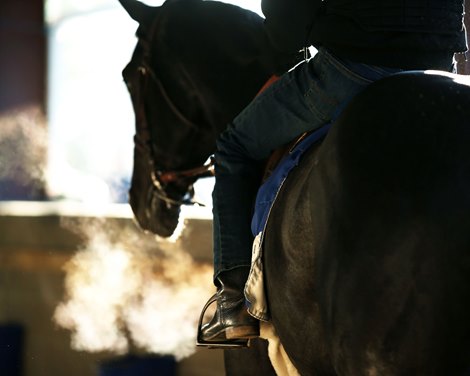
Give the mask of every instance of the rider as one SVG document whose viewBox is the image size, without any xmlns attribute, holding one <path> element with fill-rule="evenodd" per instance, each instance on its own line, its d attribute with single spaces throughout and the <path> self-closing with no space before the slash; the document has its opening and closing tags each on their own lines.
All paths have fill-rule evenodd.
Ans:
<svg viewBox="0 0 470 376">
<path fill-rule="evenodd" d="M 284 75 L 253 100 L 233 121 L 218 139 L 215 160 L 216 183 L 213 193 L 214 261 L 214 282 L 217 287 L 216 299 L 217 309 L 211 321 L 201 328 L 201 339 L 216 345 L 259 336 L 259 322 L 247 313 L 243 290 L 250 268 L 253 237 L 250 229 L 253 201 L 259 186 L 263 164 L 270 153 L 304 133 L 326 124 L 335 116 L 335 112 L 373 81 L 403 70 L 432 70 L 454 71 L 454 53 L 466 51 L 466 38 L 463 23 L 463 0 L 405 1 L 387 0 L 262 0 L 262 9 L 265 16 L 265 29 L 272 44 L 282 52 L 294 52 L 312 44 L 318 51 L 314 57 Z"/>
</svg>

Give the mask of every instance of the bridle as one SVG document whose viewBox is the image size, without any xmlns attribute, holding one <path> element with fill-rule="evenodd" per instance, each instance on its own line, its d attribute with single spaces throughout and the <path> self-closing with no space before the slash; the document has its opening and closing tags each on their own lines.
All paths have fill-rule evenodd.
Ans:
<svg viewBox="0 0 470 376">
<path fill-rule="evenodd" d="M 155 84 L 159 92 L 162 96 L 166 104 L 177 118 L 188 127 L 195 129 L 201 129 L 199 126 L 186 117 L 170 98 L 162 82 L 155 72 L 149 65 L 150 60 L 151 42 L 139 37 L 139 42 L 143 48 L 143 55 L 142 60 L 137 69 L 139 76 L 140 83 L 138 92 L 135 99 L 136 121 L 140 125 L 134 139 L 136 147 L 143 151 L 147 158 L 150 169 L 150 174 L 152 185 L 152 189 L 149 193 L 149 201 L 154 195 L 164 202 L 167 207 L 185 205 L 203 205 L 194 200 L 194 191 L 192 183 L 187 183 L 188 180 L 194 181 L 199 178 L 214 176 L 214 159 L 211 157 L 208 163 L 190 169 L 180 170 L 164 170 L 157 167 L 152 145 L 150 133 L 150 129 L 145 110 L 145 102 L 143 99 L 150 79 Z M 166 189 L 170 183 L 183 184 L 188 184 L 187 192 L 183 195 L 181 199 L 175 199 L 170 197 Z M 149 31 L 148 35 L 153 35 L 157 27 L 159 17 L 157 16 L 153 22 Z"/>
</svg>

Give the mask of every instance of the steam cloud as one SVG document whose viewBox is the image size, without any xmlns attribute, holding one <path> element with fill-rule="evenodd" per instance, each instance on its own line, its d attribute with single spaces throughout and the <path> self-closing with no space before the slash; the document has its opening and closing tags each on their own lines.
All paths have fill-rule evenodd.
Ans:
<svg viewBox="0 0 470 376">
<path fill-rule="evenodd" d="M 195 350 L 196 325 L 202 306 L 212 292 L 211 279 L 212 270 L 209 265 L 196 263 L 185 251 L 180 248 L 178 242 L 153 242 L 153 247 L 149 247 L 149 242 L 142 242 L 142 237 L 129 229 L 116 229 L 106 225 L 102 220 L 92 222 L 68 223 L 67 227 L 77 229 L 87 238 L 87 246 L 78 252 L 65 266 L 66 275 L 65 284 L 67 298 L 57 306 L 54 317 L 58 325 L 72 331 L 72 345 L 73 349 L 93 352 L 106 351 L 121 353 L 142 349 L 149 352 L 161 354 L 172 354 L 177 360 L 191 355 Z"/>
<path fill-rule="evenodd" d="M 179 359 L 189 356 L 195 351 L 196 326 L 202 306 L 213 291 L 211 265 L 195 262 L 176 239 L 156 241 L 135 227 L 111 224 L 103 218 L 64 222 L 65 226 L 82 236 L 85 244 L 70 260 L 65 266 L 65 294 L 63 300 L 56 308 L 53 319 L 61 327 L 71 331 L 72 348 L 80 351 L 99 352 L 108 351 L 118 353 L 144 351 L 161 354 L 170 354 Z M 47 147 L 48 139 L 46 121 L 40 108 L 30 107 L 0 114 L 0 193 L 8 195 L 24 189 L 31 199 L 44 199 L 49 193 L 49 178 L 47 174 Z M 63 174 L 57 177 L 63 179 L 65 183 L 76 182 Z M 77 185 L 82 191 L 87 186 L 81 180 Z M 183 227 L 179 227 L 175 233 L 180 234 Z M 11 189 L 6 190 L 9 184 L 14 184 Z"/>
<path fill-rule="evenodd" d="M 18 186 L 12 190 L 27 187 L 29 198 L 35 198 L 39 197 L 44 186 L 44 172 L 46 160 L 47 135 L 45 118 L 39 107 L 31 106 L 2 113 L 0 116 L 0 181 L 4 183 L 7 182 Z"/>
</svg>

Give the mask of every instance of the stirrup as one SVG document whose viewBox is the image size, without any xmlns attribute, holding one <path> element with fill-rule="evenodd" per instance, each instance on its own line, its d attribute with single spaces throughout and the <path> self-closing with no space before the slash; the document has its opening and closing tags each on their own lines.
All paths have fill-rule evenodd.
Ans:
<svg viewBox="0 0 470 376">
<path fill-rule="evenodd" d="M 200 315 L 198 324 L 197 333 L 196 345 L 200 347 L 205 347 L 211 349 L 219 349 L 242 348 L 249 347 L 250 343 L 250 339 L 227 340 L 222 342 L 214 341 L 207 341 L 202 338 L 202 324 L 204 317 L 206 311 L 210 305 L 217 301 L 217 293 L 215 293 L 208 301 L 204 306 Z"/>
</svg>

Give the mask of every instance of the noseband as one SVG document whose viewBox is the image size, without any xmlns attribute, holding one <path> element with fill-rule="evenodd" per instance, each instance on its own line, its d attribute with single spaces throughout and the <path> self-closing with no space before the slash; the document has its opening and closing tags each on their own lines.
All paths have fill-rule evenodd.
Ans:
<svg viewBox="0 0 470 376">
<path fill-rule="evenodd" d="M 212 157 L 208 163 L 190 169 L 182 170 L 165 170 L 157 168 L 156 160 L 154 155 L 150 133 L 150 129 L 145 110 L 145 103 L 144 98 L 149 80 L 155 84 L 163 98 L 167 106 L 178 119 L 189 128 L 197 129 L 201 129 L 199 126 L 186 117 L 170 98 L 162 82 L 154 71 L 150 66 L 150 57 L 151 45 L 149 41 L 140 38 L 139 42 L 143 47 L 143 58 L 137 70 L 139 74 L 140 84 L 139 91 L 136 100 L 136 120 L 140 125 L 134 140 L 136 146 L 144 152 L 147 157 L 151 172 L 152 190 L 149 194 L 149 201 L 153 195 L 164 201 L 167 207 L 185 205 L 202 205 L 194 200 L 194 191 L 192 183 L 187 183 L 188 180 L 193 181 L 199 178 L 214 176 L 214 161 Z M 188 189 L 181 199 L 174 199 L 169 196 L 166 189 L 170 183 L 181 185 L 188 184 Z M 153 35 L 158 23 L 158 15 L 150 28 L 149 36 Z"/>
</svg>

